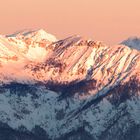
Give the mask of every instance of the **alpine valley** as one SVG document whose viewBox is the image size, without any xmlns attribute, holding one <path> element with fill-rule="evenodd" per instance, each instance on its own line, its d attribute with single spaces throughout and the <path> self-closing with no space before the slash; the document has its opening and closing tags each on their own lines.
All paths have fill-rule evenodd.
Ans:
<svg viewBox="0 0 140 140">
<path fill-rule="evenodd" d="M 56 39 L 56 37 L 48 33 L 42 29 L 38 30 L 25 30 L 9 35 L 1 35 L 0 38 L 0 140 L 140 140 L 140 39 L 136 37 L 129 38 L 118 45 L 110 46 L 106 45 L 102 42 L 89 39 L 76 35 L 60 40 Z"/>
</svg>

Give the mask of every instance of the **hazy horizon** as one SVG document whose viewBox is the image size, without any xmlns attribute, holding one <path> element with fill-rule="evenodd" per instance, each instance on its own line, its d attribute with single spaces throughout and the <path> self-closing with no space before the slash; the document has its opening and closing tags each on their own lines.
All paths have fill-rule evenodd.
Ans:
<svg viewBox="0 0 140 140">
<path fill-rule="evenodd" d="M 0 9 L 0 17 L 1 23 L 0 30 L 0 34 L 9 34 L 19 30 L 26 29 L 37 29 L 41 28 L 45 29 L 49 33 L 55 35 L 58 39 L 64 38 L 68 36 L 77 34 L 97 40 L 103 41 L 107 44 L 115 44 L 119 43 L 123 40 L 131 36 L 140 36 L 140 11 L 139 13 L 140 1 L 138 0 L 133 1 L 131 0 L 120 0 L 116 1 L 108 0 L 105 1 L 101 0 L 73 0 L 69 1 L 63 0 L 35 0 L 37 1 L 31 0 L 26 0 L 22 1 L 16 0 L 8 1 L 10 0 L 6 0 L 1 2 Z"/>
</svg>

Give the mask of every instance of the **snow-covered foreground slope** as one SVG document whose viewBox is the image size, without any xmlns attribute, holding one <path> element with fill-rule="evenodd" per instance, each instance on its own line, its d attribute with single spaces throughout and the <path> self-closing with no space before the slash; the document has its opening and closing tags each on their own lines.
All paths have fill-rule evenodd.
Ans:
<svg viewBox="0 0 140 140">
<path fill-rule="evenodd" d="M 119 45 L 111 47 L 107 46 L 100 42 L 97 42 L 83 38 L 79 36 L 72 36 L 63 40 L 55 41 L 49 41 L 45 39 L 42 39 L 38 41 L 32 40 L 33 31 L 22 35 L 28 35 L 28 41 L 26 41 L 25 37 L 19 37 L 19 34 L 11 37 L 1 37 L 0 44 L 0 52 L 1 56 L 0 61 L 1 65 L 0 70 L 0 77 L 1 81 L 0 90 L 0 140 L 49 140 L 113 140 L 139 140 L 140 138 L 140 52 L 123 45 Z M 12 56 L 16 56 L 14 60 Z"/>
</svg>

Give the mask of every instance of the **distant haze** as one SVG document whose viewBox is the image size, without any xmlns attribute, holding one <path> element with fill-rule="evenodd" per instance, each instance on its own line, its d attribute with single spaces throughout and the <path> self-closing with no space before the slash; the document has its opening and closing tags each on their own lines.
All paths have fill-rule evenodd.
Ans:
<svg viewBox="0 0 140 140">
<path fill-rule="evenodd" d="M 107 44 L 116 44 L 120 42 L 130 36 L 140 36 L 140 0 L 1 0 L 0 5 L 0 34 L 8 34 L 15 31 L 23 29 L 34 28 L 43 28 L 48 32 L 52 34 L 56 35 L 56 37 L 60 39 L 66 37 L 70 35 L 78 34 L 84 36 L 103 41 Z"/>
</svg>

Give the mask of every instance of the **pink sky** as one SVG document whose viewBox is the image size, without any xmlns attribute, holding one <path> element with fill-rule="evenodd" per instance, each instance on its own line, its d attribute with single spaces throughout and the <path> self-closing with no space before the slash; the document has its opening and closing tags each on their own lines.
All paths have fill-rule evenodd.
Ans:
<svg viewBox="0 0 140 140">
<path fill-rule="evenodd" d="M 0 5 L 0 34 L 7 34 L 16 31 L 28 28 L 42 28 L 52 34 L 56 35 L 60 39 L 66 37 L 70 35 L 78 34 L 84 36 L 103 41 L 107 44 L 116 44 L 130 36 L 140 36 L 140 0 L 1 0 Z"/>
</svg>

